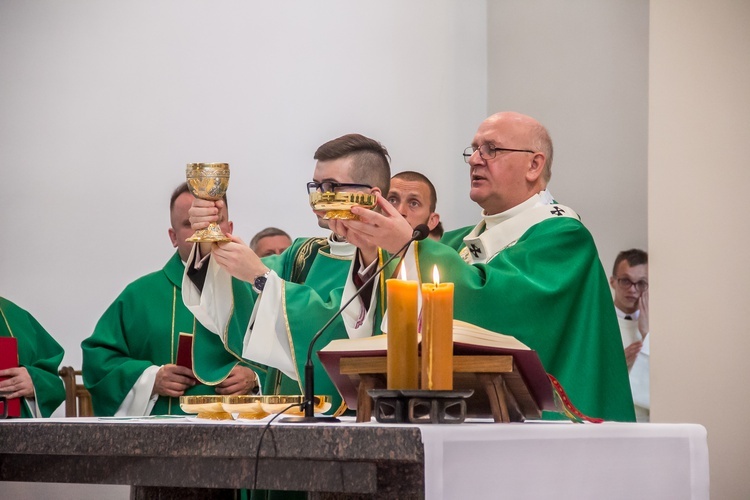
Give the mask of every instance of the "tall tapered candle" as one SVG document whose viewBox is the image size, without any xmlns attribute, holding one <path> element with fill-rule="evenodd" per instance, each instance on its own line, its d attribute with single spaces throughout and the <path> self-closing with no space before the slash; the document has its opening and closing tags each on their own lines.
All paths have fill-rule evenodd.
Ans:
<svg viewBox="0 0 750 500">
<path fill-rule="evenodd" d="M 387 293 L 387 384 L 388 390 L 405 389 L 417 389 L 419 369 L 418 364 L 418 346 L 417 329 L 418 313 L 417 309 L 418 291 L 418 283 L 414 281 L 406 281 L 405 266 L 401 266 L 400 279 L 386 279 Z"/>
<path fill-rule="evenodd" d="M 454 283 L 440 283 L 439 273 L 436 265 L 433 270 L 433 284 L 422 283 L 422 355 L 421 388 L 427 390 L 453 390 L 453 340 L 452 336 Z"/>
</svg>

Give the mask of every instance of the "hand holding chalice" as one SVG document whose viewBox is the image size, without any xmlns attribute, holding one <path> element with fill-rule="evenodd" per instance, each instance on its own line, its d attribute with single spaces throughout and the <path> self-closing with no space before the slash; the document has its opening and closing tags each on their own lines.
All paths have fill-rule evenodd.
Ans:
<svg viewBox="0 0 750 500">
<path fill-rule="evenodd" d="M 188 163 L 186 171 L 187 184 L 192 194 L 196 197 L 204 200 L 215 201 L 221 200 L 225 195 L 228 187 L 230 172 L 228 163 Z M 197 230 L 186 242 L 227 242 L 232 241 L 222 231 L 217 223 L 213 222 L 205 229 Z"/>
</svg>

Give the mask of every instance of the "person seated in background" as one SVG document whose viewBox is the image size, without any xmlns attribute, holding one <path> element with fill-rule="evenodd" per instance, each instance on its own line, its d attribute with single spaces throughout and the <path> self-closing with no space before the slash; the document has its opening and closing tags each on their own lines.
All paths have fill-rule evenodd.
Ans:
<svg viewBox="0 0 750 500">
<path fill-rule="evenodd" d="M 648 271 L 648 253 L 639 249 L 631 249 L 620 252 L 615 259 L 610 284 L 614 292 L 614 302 L 630 379 L 636 413 L 637 421 L 648 421 L 650 411 L 649 382 L 649 353 L 650 349 L 649 332 Z"/>
<path fill-rule="evenodd" d="M 254 235 L 249 244 L 250 248 L 261 258 L 273 255 L 279 255 L 292 244 L 292 240 L 286 232 L 276 227 L 267 227 Z"/>
<path fill-rule="evenodd" d="M 469 147 L 463 153 L 470 181 L 469 198 L 483 209 L 481 221 L 475 226 L 447 232 L 439 243 L 428 238 L 413 245 L 404 258 L 407 276 L 417 276 L 429 283 L 434 267 L 438 267 L 440 281 L 454 283 L 454 318 L 500 333 L 513 336 L 537 352 L 547 372 L 557 378 L 575 406 L 590 417 L 621 421 L 635 420 L 624 354 L 621 345 L 612 299 L 593 238 L 574 211 L 556 202 L 546 187 L 550 179 L 553 152 L 552 143 L 546 128 L 533 118 L 514 112 L 493 114 L 480 124 Z M 394 253 L 410 240 L 413 229 L 391 203 L 378 197 L 380 212 L 355 207 L 351 210 L 360 220 L 332 221 L 331 229 L 344 236 L 364 253 L 371 253 L 370 247 L 379 247 Z M 544 418 L 563 418 L 557 413 L 545 413 Z"/>
<path fill-rule="evenodd" d="M 251 365 L 227 352 L 218 338 L 207 338 L 200 342 L 193 336 L 195 319 L 183 304 L 181 290 L 185 262 L 193 245 L 185 240 L 193 234 L 188 217 L 188 211 L 194 198 L 184 182 L 173 193 L 170 200 L 170 226 L 168 233 L 171 243 L 177 250 L 162 269 L 144 276 L 129 284 L 100 318 L 91 336 L 82 342 L 84 384 L 91 394 L 95 415 L 103 416 L 166 414 L 183 414 L 179 404 L 179 396 L 209 394 L 234 395 L 255 393 L 259 386 L 257 373 L 264 374 L 265 367 Z M 193 367 L 176 364 L 181 338 L 186 339 Z M 218 222 L 223 232 L 231 232 L 233 226 L 224 203 Z M 212 370 L 202 370 L 200 379 L 195 374 L 206 359 L 211 361 Z"/>
<path fill-rule="evenodd" d="M 425 224 L 432 233 L 440 223 L 440 215 L 436 213 L 437 195 L 434 185 L 425 175 L 414 171 L 405 171 L 397 174 L 391 178 L 389 191 L 386 198 L 409 223 L 412 228 L 416 228 L 419 224 Z"/>
<path fill-rule="evenodd" d="M 58 373 L 59 367 L 64 355 L 64 350 L 30 313 L 5 298 L 0 297 L 0 337 L 17 339 L 17 359 L 7 360 L 6 356 L 16 356 L 10 350 L 0 353 L 0 359 L 3 363 L 0 367 L 0 394 L 9 400 L 21 397 L 20 416 L 25 418 L 36 417 L 49 417 L 65 399 L 65 391 L 63 383 Z M 10 365 L 18 366 L 7 367 L 5 361 L 10 361 Z"/>
<path fill-rule="evenodd" d="M 432 240 L 440 241 L 442 238 L 444 234 L 444 228 L 441 220 L 435 227 L 435 228 L 431 230 L 429 234 L 429 238 L 434 239 Z"/>
</svg>

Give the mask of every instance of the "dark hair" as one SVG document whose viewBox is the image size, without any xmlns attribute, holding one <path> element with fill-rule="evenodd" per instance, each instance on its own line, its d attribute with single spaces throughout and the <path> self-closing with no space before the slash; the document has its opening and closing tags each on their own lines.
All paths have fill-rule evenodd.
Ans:
<svg viewBox="0 0 750 500">
<path fill-rule="evenodd" d="M 250 248 L 256 252 L 257 246 L 261 239 L 268 237 L 277 236 L 286 236 L 291 242 L 291 237 L 286 232 L 281 229 L 274 227 L 267 227 L 254 235 L 249 244 Z"/>
<path fill-rule="evenodd" d="M 348 134 L 327 142 L 317 149 L 314 155 L 314 159 L 320 161 L 329 161 L 347 157 L 353 157 L 351 176 L 356 183 L 364 183 L 381 189 L 384 196 L 388 193 L 390 182 L 390 158 L 386 148 L 379 142 L 359 134 Z"/>
<path fill-rule="evenodd" d="M 430 232 L 430 236 L 432 236 L 438 239 L 442 238 L 442 237 L 444 233 L 444 228 L 442 224 L 442 221 L 439 221 L 435 228 L 433 228 Z"/>
<path fill-rule="evenodd" d="M 628 249 L 630 250 L 621 251 L 617 256 L 614 262 L 613 271 L 613 276 L 616 275 L 617 269 L 619 265 L 622 261 L 627 261 L 630 267 L 644 264 L 648 264 L 648 253 L 639 249 Z"/>
<path fill-rule="evenodd" d="M 171 196 L 170 201 L 170 214 L 174 207 L 176 200 L 181 194 L 190 192 L 187 182 L 183 182 L 174 190 Z M 228 210 L 228 203 L 226 193 L 222 198 Z"/>
<path fill-rule="evenodd" d="M 406 181 L 421 182 L 427 185 L 430 193 L 430 212 L 436 212 L 437 196 L 436 190 L 432 182 L 424 174 L 414 171 L 404 171 L 394 175 L 392 179 L 401 179 Z"/>
</svg>

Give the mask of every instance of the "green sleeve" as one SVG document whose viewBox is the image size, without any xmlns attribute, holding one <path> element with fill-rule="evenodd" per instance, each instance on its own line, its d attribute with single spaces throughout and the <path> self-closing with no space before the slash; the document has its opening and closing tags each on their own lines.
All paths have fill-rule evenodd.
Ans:
<svg viewBox="0 0 750 500">
<path fill-rule="evenodd" d="M 10 335 L 17 337 L 19 354 L 19 365 L 26 368 L 32 380 L 36 396 L 36 403 L 42 417 L 48 417 L 56 410 L 65 399 L 65 392 L 63 383 L 58 374 L 59 367 L 64 355 L 64 350 L 31 314 L 7 300 L 0 298 L 0 306 L 11 330 Z M 31 417 L 32 415 L 26 405 L 22 405 L 22 417 Z M 3 324 L 0 331 L 4 332 L 7 326 Z"/>
<path fill-rule="evenodd" d="M 130 347 L 137 339 L 129 339 L 126 323 L 128 317 L 134 317 L 135 313 L 127 292 L 120 296 L 104 313 L 98 322 L 92 335 L 82 342 L 84 382 L 91 395 L 95 415 L 111 416 L 115 413 L 144 370 L 156 363 L 146 357 L 137 356 Z M 149 316 L 142 316 L 140 321 L 147 322 Z"/>
</svg>

